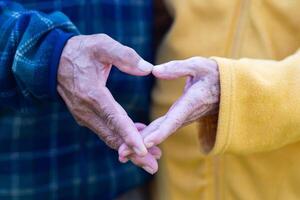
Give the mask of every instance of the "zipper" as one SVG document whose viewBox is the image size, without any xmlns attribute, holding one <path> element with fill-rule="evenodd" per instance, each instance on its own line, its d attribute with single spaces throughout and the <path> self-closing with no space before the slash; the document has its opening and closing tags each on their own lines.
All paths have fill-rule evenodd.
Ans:
<svg viewBox="0 0 300 200">
<path fill-rule="evenodd" d="M 233 58 L 238 58 L 239 56 L 239 52 L 241 45 L 243 33 L 244 28 L 246 23 L 245 22 L 247 18 L 247 8 L 248 8 L 250 4 L 250 0 L 242 0 L 241 2 L 239 16 L 237 17 L 239 17 L 237 22 L 236 29 L 233 40 L 233 46 L 231 54 L 232 59 Z"/>
<path fill-rule="evenodd" d="M 221 170 L 220 163 L 220 159 L 222 159 L 218 156 L 214 156 L 213 159 L 212 166 L 213 164 L 212 168 L 213 166 L 214 182 L 215 182 L 214 185 L 215 185 L 214 190 L 214 194 L 215 200 L 220 200 L 221 198 L 221 189 L 220 180 L 222 173 L 220 173 L 220 168 Z"/>
<path fill-rule="evenodd" d="M 235 26 L 235 32 L 233 33 L 232 46 L 231 51 L 228 55 L 232 58 L 238 58 L 239 54 L 239 52 L 242 42 L 243 29 L 245 28 L 245 22 L 247 18 L 247 10 L 250 4 L 250 0 L 241 0 L 239 3 L 237 14 L 236 16 L 238 19 Z M 215 193 L 214 198 L 216 200 L 226 199 L 224 188 L 223 189 L 224 183 L 225 170 L 224 161 L 224 155 L 222 156 L 214 156 L 212 159 L 213 168 L 214 180 L 215 185 L 214 190 Z"/>
</svg>

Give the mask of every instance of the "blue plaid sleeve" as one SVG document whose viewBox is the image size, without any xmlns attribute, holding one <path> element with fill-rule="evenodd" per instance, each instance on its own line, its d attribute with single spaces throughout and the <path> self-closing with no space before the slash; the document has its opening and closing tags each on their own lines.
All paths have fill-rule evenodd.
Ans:
<svg viewBox="0 0 300 200">
<path fill-rule="evenodd" d="M 55 12 L 50 14 L 44 14 L 40 12 L 28 10 L 16 3 L 5 1 L 0 1 L 0 107 L 10 107 L 20 109 L 24 109 L 28 105 L 36 103 L 42 100 L 47 100 L 56 96 L 56 80 L 57 68 L 61 52 L 67 40 L 72 36 L 79 33 L 76 28 L 65 15 L 59 12 Z"/>
</svg>

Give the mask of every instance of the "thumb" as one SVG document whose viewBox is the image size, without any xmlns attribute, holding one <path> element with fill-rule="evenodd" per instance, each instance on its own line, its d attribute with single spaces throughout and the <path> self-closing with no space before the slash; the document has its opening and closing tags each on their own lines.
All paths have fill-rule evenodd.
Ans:
<svg viewBox="0 0 300 200">
<path fill-rule="evenodd" d="M 186 60 L 182 60 L 180 61 L 173 61 L 159 65 L 154 66 L 152 72 L 152 74 L 156 77 L 161 79 L 165 79 L 169 80 L 187 76 L 193 76 L 193 69 L 190 65 Z"/>
<path fill-rule="evenodd" d="M 141 76 L 149 75 L 153 69 L 153 65 L 145 60 L 139 56 L 137 52 L 131 48 L 123 45 L 119 43 L 116 43 L 115 46 L 114 50 L 110 52 L 111 54 L 111 64 L 112 64 L 117 67 L 121 71 L 132 75 Z"/>
</svg>

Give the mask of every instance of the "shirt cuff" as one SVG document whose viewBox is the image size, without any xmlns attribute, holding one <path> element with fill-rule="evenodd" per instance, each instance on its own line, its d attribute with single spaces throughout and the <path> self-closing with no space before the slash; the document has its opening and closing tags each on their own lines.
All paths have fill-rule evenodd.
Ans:
<svg viewBox="0 0 300 200">
<path fill-rule="evenodd" d="M 201 146 L 201 151 L 207 155 L 215 155 L 222 154 L 226 152 L 231 140 L 231 133 L 233 129 L 232 127 L 234 122 L 233 117 L 234 116 L 233 111 L 233 103 L 235 94 L 234 93 L 234 77 L 233 79 L 234 62 L 233 60 L 224 58 L 216 57 L 212 57 L 218 64 L 219 68 L 220 78 L 220 98 L 219 113 L 217 118 L 209 118 L 209 120 L 206 120 L 206 123 L 209 129 L 199 135 Z M 211 124 L 216 124 L 217 127 L 212 126 Z"/>
<path fill-rule="evenodd" d="M 53 49 L 53 53 L 50 61 L 49 76 L 49 92 L 51 99 L 57 99 L 59 95 L 58 96 L 57 89 L 57 78 L 58 68 L 60 60 L 61 55 L 63 50 L 66 43 L 69 39 L 78 34 L 72 33 L 66 33 L 63 31 L 58 29 L 54 29 L 56 30 L 52 30 L 57 32 L 57 39 Z"/>
</svg>

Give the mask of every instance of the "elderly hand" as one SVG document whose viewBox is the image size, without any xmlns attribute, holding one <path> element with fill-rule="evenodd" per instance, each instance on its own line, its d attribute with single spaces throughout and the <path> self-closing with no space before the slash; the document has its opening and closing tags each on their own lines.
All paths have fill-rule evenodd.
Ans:
<svg viewBox="0 0 300 200">
<path fill-rule="evenodd" d="M 107 79 L 109 75 L 112 65 L 114 65 L 122 71 L 132 75 L 143 76 L 150 74 L 152 70 L 153 66 L 144 60 L 132 49 L 121 44 L 104 34 L 98 34 L 86 36 L 74 36 L 68 41 L 62 53 L 58 70 L 58 84 L 57 88 L 59 93 L 65 102 L 73 116 L 80 125 L 87 127 L 97 134 L 107 145 L 114 149 L 118 149 L 122 143 L 126 143 L 138 156 L 144 156 L 148 153 L 141 136 L 135 125 L 124 110 L 115 100 L 106 86 Z"/>
<path fill-rule="evenodd" d="M 206 115 L 213 114 L 218 112 L 220 89 L 218 66 L 214 60 L 200 57 L 194 57 L 186 60 L 174 61 L 155 66 L 152 72 L 155 77 L 162 79 L 174 79 L 185 76 L 188 77 L 186 83 L 183 94 L 172 106 L 166 114 L 152 122 L 143 132 L 144 138 L 144 142 L 147 148 L 149 148 L 160 143 L 181 127 L 193 122 Z"/>
<path fill-rule="evenodd" d="M 213 114 L 218 112 L 219 98 L 220 93 L 218 65 L 214 60 L 198 57 L 194 57 L 189 59 L 180 61 L 174 61 L 160 65 L 154 66 L 152 73 L 158 78 L 163 79 L 175 79 L 181 77 L 187 76 L 186 85 L 182 96 L 176 101 L 165 115 L 157 119 L 141 131 L 146 147 L 150 148 L 162 142 L 179 128 L 193 122 L 206 115 Z M 126 157 L 131 158 L 133 154 L 124 143 L 119 149 L 119 159 L 126 161 Z"/>
</svg>

